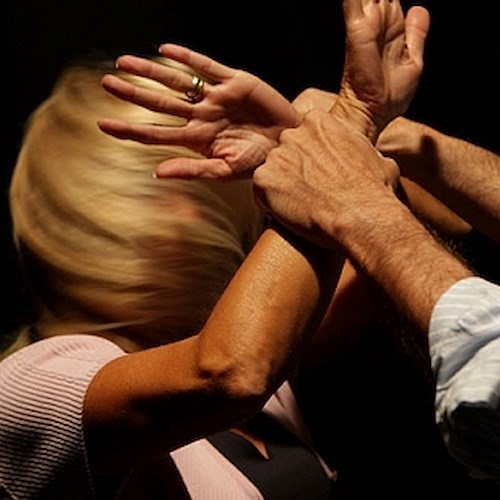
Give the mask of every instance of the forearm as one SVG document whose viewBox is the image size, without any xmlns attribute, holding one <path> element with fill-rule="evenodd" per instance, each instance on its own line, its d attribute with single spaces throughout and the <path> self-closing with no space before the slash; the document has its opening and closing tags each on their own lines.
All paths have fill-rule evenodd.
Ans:
<svg viewBox="0 0 500 500">
<path fill-rule="evenodd" d="M 203 332 L 200 347 L 201 365 L 208 371 L 214 370 L 229 375 L 236 370 L 242 376 L 236 378 L 237 383 L 240 379 L 250 392 L 271 394 L 282 380 L 295 359 L 299 346 L 318 324 L 336 285 L 343 261 L 339 254 L 324 250 L 273 229 L 268 229 L 247 258 L 212 313 Z M 230 360 L 227 373 L 221 369 L 225 360 Z"/>
<path fill-rule="evenodd" d="M 343 259 L 339 255 L 288 239 L 275 230 L 266 230 L 242 265 L 218 302 L 201 332 L 184 340 L 136 352 L 107 364 L 94 379 L 87 392 L 85 407 L 85 429 L 92 462 L 96 469 L 106 471 L 128 467 L 142 457 L 151 458 L 211 433 L 234 426 L 255 414 L 290 373 L 302 344 L 320 320 L 334 289 Z"/>
<path fill-rule="evenodd" d="M 479 231 L 495 241 L 500 243 L 500 203 L 497 198 L 500 187 L 500 157 L 490 151 L 465 141 L 442 133 L 428 126 L 407 120 L 400 119 L 388 127 L 389 138 L 392 144 L 382 136 L 382 152 L 392 157 L 398 162 L 403 174 L 421 186 L 440 200 Z"/>
<path fill-rule="evenodd" d="M 401 311 L 426 335 L 433 309 L 440 296 L 455 282 L 471 275 L 471 271 L 444 247 L 418 222 L 407 208 L 395 196 L 387 198 L 379 199 L 370 206 L 359 207 L 361 216 L 340 228 L 336 228 L 336 237 L 354 263 L 377 283 L 390 296 Z"/>
</svg>

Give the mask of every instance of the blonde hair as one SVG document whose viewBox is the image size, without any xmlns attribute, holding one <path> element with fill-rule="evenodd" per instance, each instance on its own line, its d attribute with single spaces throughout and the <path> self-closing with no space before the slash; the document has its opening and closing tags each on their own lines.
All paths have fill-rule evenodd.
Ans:
<svg viewBox="0 0 500 500">
<path fill-rule="evenodd" d="M 153 177 L 156 165 L 166 158 L 180 156 L 198 156 L 195 152 L 181 147 L 144 145 L 136 142 L 115 139 L 99 131 L 96 122 L 101 117 L 114 117 L 132 121 L 178 126 L 184 123 L 180 118 L 152 112 L 113 97 L 101 88 L 100 82 L 102 75 L 113 70 L 113 65 L 76 65 L 65 70 L 56 84 L 50 97 L 36 109 L 29 121 L 10 187 L 10 203 L 15 239 L 22 265 L 40 311 L 40 320 L 37 326 L 42 336 L 64 333 L 88 333 L 130 325 L 141 325 L 142 329 L 165 330 L 166 341 L 193 334 L 202 326 L 211 309 L 258 235 L 261 227 L 261 215 L 254 201 L 250 181 L 190 181 L 178 179 L 160 180 Z M 136 77 L 122 75 L 144 85 L 154 85 Z M 174 93 L 171 89 L 161 87 L 166 92 Z"/>
</svg>

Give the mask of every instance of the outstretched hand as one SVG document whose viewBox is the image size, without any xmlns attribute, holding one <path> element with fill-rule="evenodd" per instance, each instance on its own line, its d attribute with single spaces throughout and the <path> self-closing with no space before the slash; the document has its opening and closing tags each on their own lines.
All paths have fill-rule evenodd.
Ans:
<svg viewBox="0 0 500 500">
<path fill-rule="evenodd" d="M 277 91 L 257 77 L 247 72 L 230 68 L 208 57 L 178 45 L 166 44 L 160 48 L 161 56 L 188 67 L 169 66 L 153 60 L 124 55 L 117 60 L 117 67 L 123 72 L 147 78 L 165 86 L 165 91 L 142 87 L 115 75 L 106 75 L 102 82 L 105 89 L 120 98 L 155 111 L 180 117 L 186 120 L 185 126 L 169 127 L 156 124 L 133 123 L 111 119 L 101 119 L 99 125 L 104 132 L 119 138 L 136 140 L 144 143 L 178 145 L 185 146 L 202 154 L 204 158 L 175 158 L 166 160 L 159 164 L 156 171 L 157 177 L 194 177 L 233 178 L 251 176 L 256 167 L 262 164 L 270 150 L 276 145 L 283 129 L 299 126 L 302 115 Z M 375 142 L 379 133 L 394 118 L 406 110 L 416 90 L 423 67 L 423 50 L 430 23 L 428 11 L 422 7 L 412 7 L 405 18 L 399 0 L 343 0 L 346 29 L 346 58 L 339 96 L 330 112 L 347 122 Z M 184 95 L 193 90 L 193 72 L 203 78 L 204 82 L 200 100 L 190 100 Z"/>
<path fill-rule="evenodd" d="M 423 68 L 423 57 L 425 41 L 430 27 L 430 19 L 428 11 L 423 7 L 416 6 L 409 9 L 405 18 L 399 0 L 343 0 L 343 5 L 346 30 L 346 57 L 339 95 L 332 110 L 339 117 L 347 117 L 349 122 L 375 142 L 378 135 L 389 122 L 406 111 L 417 88 Z"/>
<path fill-rule="evenodd" d="M 264 162 L 268 152 L 276 145 L 282 129 L 297 127 L 301 120 L 300 115 L 286 98 L 259 78 L 247 72 L 230 68 L 206 56 L 178 45 L 166 44 L 160 47 L 160 55 L 189 67 L 169 66 L 153 60 L 131 56 L 122 56 L 116 61 L 119 70 L 155 81 L 178 93 L 169 93 L 142 87 L 112 74 L 104 76 L 102 84 L 107 91 L 120 98 L 158 112 L 170 114 L 186 119 L 185 126 L 169 127 L 152 124 L 133 123 L 112 119 L 101 119 L 98 124 L 103 131 L 115 137 L 134 140 L 150 144 L 164 144 L 185 146 L 202 154 L 205 158 L 197 159 L 180 157 L 167 160 L 159 164 L 156 171 L 157 177 L 176 177 L 191 178 L 200 177 L 225 179 L 251 176 L 255 168 Z M 195 82 L 189 68 L 204 80 L 198 100 L 185 97 L 192 89 Z"/>
</svg>

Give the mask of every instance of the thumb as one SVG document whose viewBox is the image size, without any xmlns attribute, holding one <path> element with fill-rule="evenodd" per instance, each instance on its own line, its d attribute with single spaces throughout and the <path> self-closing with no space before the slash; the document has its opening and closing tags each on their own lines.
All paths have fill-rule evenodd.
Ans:
<svg viewBox="0 0 500 500">
<path fill-rule="evenodd" d="M 413 6 L 408 12 L 405 21 L 406 42 L 411 57 L 422 62 L 423 58 L 425 43 L 430 27 L 430 15 L 426 8 L 419 6 Z"/>
</svg>

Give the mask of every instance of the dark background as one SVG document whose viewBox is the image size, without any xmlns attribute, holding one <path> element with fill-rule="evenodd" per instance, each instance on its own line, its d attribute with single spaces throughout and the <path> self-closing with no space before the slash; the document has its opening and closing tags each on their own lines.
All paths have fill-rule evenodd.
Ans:
<svg viewBox="0 0 500 500">
<path fill-rule="evenodd" d="M 343 24 L 339 0 L 261 0 L 231 5 L 223 1 L 115 0 L 3 0 L 1 8 L 3 26 L 1 31 L 3 104 L 2 130 L 2 153 L 0 175 L 0 229 L 1 233 L 0 264 L 1 290 L 4 298 L 0 310 L 0 331 L 8 330 L 17 324 L 25 309 L 24 299 L 19 294 L 19 280 L 10 240 L 6 191 L 20 141 L 24 121 L 36 105 L 49 94 L 52 84 L 62 67 L 73 59 L 92 52 L 100 52 L 112 56 L 125 52 L 154 53 L 160 42 L 171 41 L 190 46 L 229 65 L 246 69 L 261 76 L 291 98 L 306 87 L 313 86 L 336 91 L 343 60 Z M 496 19 L 493 13 L 470 2 L 429 0 L 421 3 L 431 10 L 432 26 L 426 49 L 426 67 L 420 87 L 407 115 L 491 148 L 498 148 L 498 116 L 499 108 L 497 71 L 499 56 Z"/>
<path fill-rule="evenodd" d="M 343 61 L 343 24 L 339 0 L 273 0 L 236 3 L 190 0 L 79 0 L 2 0 L 1 7 L 2 108 L 0 190 L 0 272 L 2 299 L 0 307 L 0 338 L 17 326 L 29 309 L 18 272 L 11 242 L 7 203 L 7 188 L 27 115 L 49 94 L 51 86 L 62 67 L 74 59 L 92 52 L 101 52 L 113 57 L 123 52 L 153 54 L 161 42 L 170 41 L 187 45 L 234 67 L 240 67 L 259 75 L 291 98 L 310 85 L 336 92 Z M 431 395 L 418 375 L 396 358 L 389 359 L 384 345 L 377 342 L 345 356 L 328 376 L 336 387 L 337 402 L 346 412 L 337 412 L 332 420 L 319 411 L 315 417 L 323 426 L 341 429 L 331 435 L 336 450 L 344 451 L 337 463 L 344 464 L 345 476 L 362 491 L 373 493 L 402 491 L 398 498 L 406 498 L 409 492 L 425 491 L 441 477 L 448 477 L 441 485 L 451 496 L 445 494 L 440 498 L 498 498 L 498 492 L 470 490 L 456 466 L 448 462 L 433 423 Z M 497 17 L 483 3 L 428 0 L 422 3 L 431 11 L 432 25 L 426 48 L 426 66 L 422 81 L 408 114 L 452 134 L 468 139 L 498 152 L 499 82 L 498 74 L 499 52 Z M 458 487 L 453 493 L 448 490 L 450 482 Z M 352 382 L 338 386 L 347 376 Z M 370 498 L 359 492 L 358 498 Z"/>
</svg>

